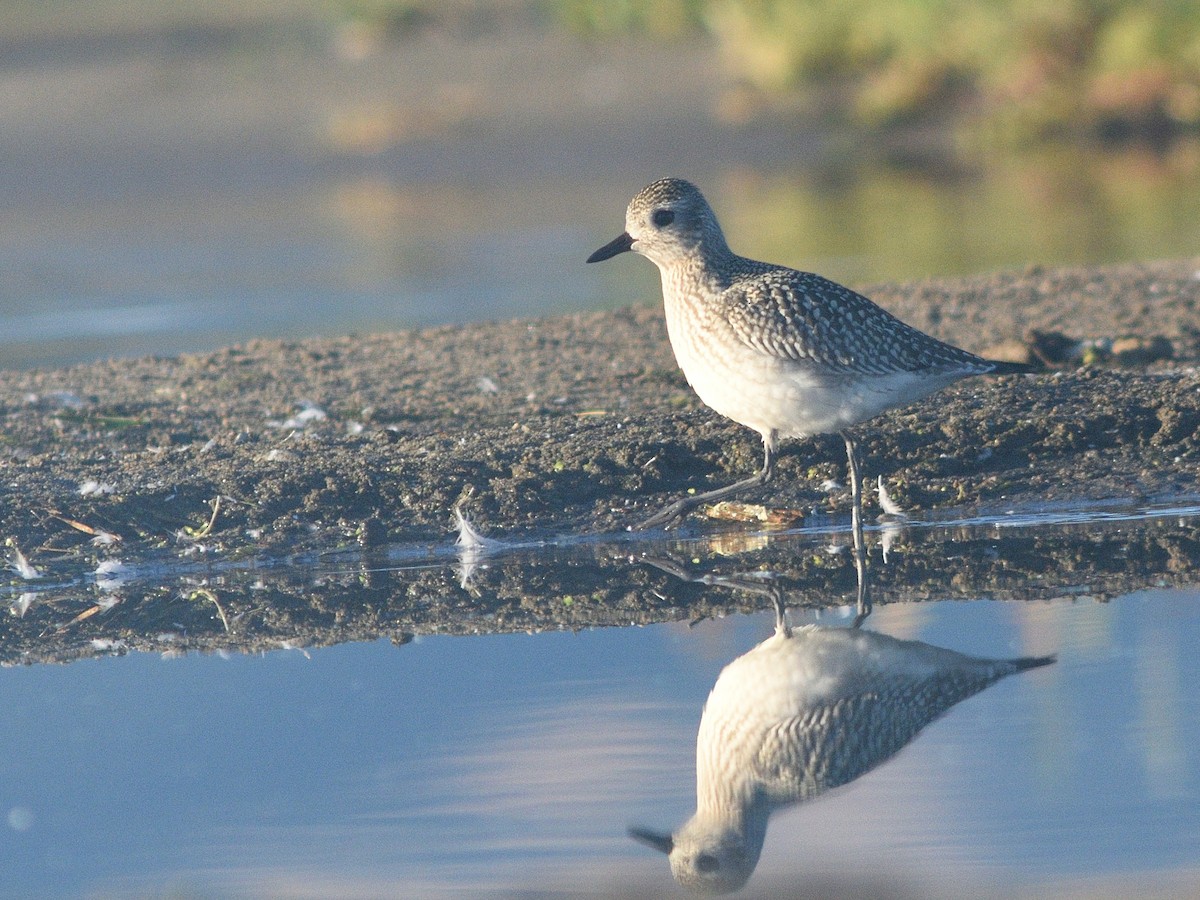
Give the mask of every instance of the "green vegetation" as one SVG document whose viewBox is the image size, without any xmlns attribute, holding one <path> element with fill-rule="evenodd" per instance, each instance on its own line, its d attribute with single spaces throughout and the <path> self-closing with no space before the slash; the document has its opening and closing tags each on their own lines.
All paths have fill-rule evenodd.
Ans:
<svg viewBox="0 0 1200 900">
<path fill-rule="evenodd" d="M 889 166 L 856 166 L 843 176 L 805 170 L 770 174 L 732 173 L 707 185 L 708 195 L 719 210 L 732 246 L 740 253 L 821 273 L 844 283 L 868 285 L 875 281 L 920 279 L 931 273 L 968 274 L 1020 265 L 1029 260 L 1053 260 L 1067 263 L 1188 257 L 1196 253 L 1196 222 L 1200 221 L 1200 191 L 1194 190 L 1200 165 L 1200 143 L 1183 139 L 1164 152 L 1132 147 L 1121 153 L 1059 145 L 1018 152 L 988 154 L 984 166 L 959 179 Z"/>
<path fill-rule="evenodd" d="M 668 37 L 697 32 L 704 28 L 707 8 L 710 4 L 703 0 L 599 0 L 547 0 L 545 6 L 552 17 L 577 32 L 592 35 L 610 35 L 614 33 L 642 33 Z"/>
<path fill-rule="evenodd" d="M 604 0 L 548 0 L 560 21 L 586 31 L 664 29 L 656 24 L 668 20 L 712 34 L 729 75 L 771 100 L 797 101 L 831 119 L 882 128 L 953 119 L 983 128 L 987 134 L 1017 141 L 1063 135 L 1115 140 L 1131 137 L 1161 139 L 1200 129 L 1200 5 L 1182 0 L 780 0 L 649 0 L 639 3 Z"/>
<path fill-rule="evenodd" d="M 0 37 L 15 39 L 89 33 L 160 32 L 197 25 L 346 28 L 362 39 L 401 38 L 441 27 L 477 37 L 506 26 L 563 28 L 597 41 L 633 34 L 672 38 L 707 35 L 735 90 L 719 108 L 736 118 L 763 107 L 797 108 L 826 121 L 881 129 L 939 124 L 967 125 L 970 134 L 1011 144 L 1058 136 L 1161 141 L 1183 133 L 1200 133 L 1200 5 L 1189 0 L 201 0 L 183 5 L 146 0 L 12 0 L 0 25 Z"/>
<path fill-rule="evenodd" d="M 759 106 L 783 105 L 829 121 L 881 129 L 952 123 L 990 141 L 1018 143 L 1053 137 L 1162 141 L 1183 133 L 1200 133 L 1200 4 L 1179 0 L 747 0 L 455 0 L 447 6 L 428 0 L 329 0 L 341 14 L 372 22 L 450 24 L 466 19 L 495 24 L 503 20 L 551 23 L 596 40 L 634 33 L 666 38 L 706 34 L 715 42 L 720 61 L 735 85 L 751 90 Z M 733 105 L 743 115 L 748 105 L 743 100 Z"/>
</svg>

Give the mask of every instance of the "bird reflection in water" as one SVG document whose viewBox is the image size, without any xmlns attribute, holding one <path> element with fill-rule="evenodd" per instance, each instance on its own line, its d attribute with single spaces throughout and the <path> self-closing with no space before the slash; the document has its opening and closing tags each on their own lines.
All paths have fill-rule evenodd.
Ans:
<svg viewBox="0 0 1200 900">
<path fill-rule="evenodd" d="M 705 704 L 697 739 L 697 811 L 671 835 L 633 827 L 630 836 L 668 855 L 674 879 L 691 892 L 707 894 L 730 893 L 745 885 L 758 863 L 770 815 L 782 807 L 814 799 L 827 791 L 848 784 L 894 756 L 924 728 L 956 704 L 1014 673 L 1052 663 L 1055 657 L 1027 657 L 1003 660 L 977 658 L 916 641 L 900 640 L 859 627 L 869 611 L 861 608 L 865 585 L 859 584 L 860 611 L 852 627 L 788 626 L 781 591 L 777 586 L 706 577 L 697 580 L 771 593 L 776 607 L 776 633 L 724 667 Z M 658 560 L 654 565 L 684 575 L 682 568 Z"/>
</svg>

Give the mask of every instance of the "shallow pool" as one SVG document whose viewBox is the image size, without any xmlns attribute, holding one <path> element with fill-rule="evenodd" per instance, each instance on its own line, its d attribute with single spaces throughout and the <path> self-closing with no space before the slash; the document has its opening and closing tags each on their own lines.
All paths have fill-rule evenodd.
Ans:
<svg viewBox="0 0 1200 900">
<path fill-rule="evenodd" d="M 0 739 L 3 893 L 7 896 L 538 896 L 563 892 L 639 896 L 679 893 L 664 857 L 627 836 L 631 825 L 669 834 L 696 810 L 696 736 L 703 706 L 724 667 L 775 633 L 774 612 L 712 614 L 733 602 L 768 608 L 767 599 L 725 586 L 678 582 L 717 604 L 705 614 L 657 624 L 529 633 L 403 636 L 316 648 L 277 638 L 270 653 L 187 653 L 183 627 L 150 634 L 163 650 L 0 669 L 6 716 Z M 1012 675 L 957 701 L 891 757 L 835 790 L 774 810 L 745 895 L 931 896 L 1150 893 L 1181 896 L 1200 885 L 1200 590 L 1151 587 L 1100 599 L 1076 586 L 1031 601 L 948 598 L 878 604 L 863 630 L 979 657 L 1056 656 L 1055 663 Z M 469 588 L 451 559 L 422 563 L 480 603 L 535 567 L 520 557 L 493 560 Z M 824 610 L 791 609 L 791 626 L 847 627 L 852 609 L 836 604 Z M 677 579 L 637 559 L 603 570 L 613 580 L 654 572 L 661 594 Z M 124 653 L 118 641 L 103 644 L 107 610 L 69 627 L 92 627 L 92 651 Z M 678 543 L 699 571 L 737 557 Z M 40 598 L 21 615 L 59 611 L 59 630 L 76 615 L 59 599 Z M 876 546 L 870 562 L 881 582 L 906 551 L 901 541 L 885 565 Z M 933 531 L 946 554 L 971 545 Z M 1159 521 L 1162 541 L 1191 519 Z M 257 574 L 267 604 L 271 569 Z M 1148 523 L 1122 523 L 1131 541 Z M 787 553 L 815 552 L 825 535 Z M 336 613 L 337 591 L 323 601 Z"/>
</svg>

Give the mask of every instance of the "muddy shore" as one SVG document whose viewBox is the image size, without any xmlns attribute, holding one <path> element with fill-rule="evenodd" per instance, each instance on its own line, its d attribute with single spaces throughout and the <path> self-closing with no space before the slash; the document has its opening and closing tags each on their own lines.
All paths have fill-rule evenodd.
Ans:
<svg viewBox="0 0 1200 900">
<path fill-rule="evenodd" d="M 351 541 L 442 542 L 450 530 L 454 506 L 465 501 L 475 523 L 500 536 L 618 530 L 676 494 L 746 475 L 761 462 L 758 436 L 711 413 L 696 400 L 674 364 L 657 306 L 611 312 L 295 342 L 258 341 L 212 353 L 108 361 L 57 370 L 0 372 L 5 502 L 0 510 L 0 532 L 30 553 L 66 528 L 59 515 L 121 536 L 123 554 L 174 544 L 181 529 L 207 529 L 205 539 L 228 553 L 330 548 Z M 972 380 L 858 428 L 867 474 L 884 477 L 898 503 L 919 509 L 1081 497 L 1149 497 L 1200 492 L 1200 372 L 1200 262 L 1182 261 L 1094 269 L 1038 270 L 869 288 L 867 293 L 916 326 L 974 351 L 992 351 L 1037 329 L 1079 339 L 1160 338 L 1170 343 L 1171 358 L 1147 364 L 1071 364 L 1033 376 Z M 786 445 L 776 481 L 756 499 L 797 510 L 844 505 L 845 498 L 819 489 L 827 479 L 845 482 L 840 441 L 827 437 Z"/>
<path fill-rule="evenodd" d="M 453 542 L 453 508 L 462 503 L 479 529 L 499 540 L 620 531 L 676 495 L 744 476 L 761 461 L 758 435 L 719 418 L 699 404 L 674 365 L 658 306 L 612 312 L 295 342 L 257 341 L 212 353 L 108 361 L 56 370 L 0 372 L 5 499 L 0 508 L 0 534 L 40 572 L 88 571 L 109 558 L 128 564 L 165 555 L 231 561 L 409 545 L 443 547 Z M 867 293 L 917 327 L 975 351 L 1061 355 L 1061 362 L 1038 375 L 971 380 L 858 428 L 867 478 L 883 477 L 894 500 L 914 512 L 1009 508 L 1072 500 L 1148 501 L 1200 495 L 1200 262 L 1188 260 L 1090 269 L 1032 270 L 868 288 Z M 843 448 L 834 436 L 787 444 L 774 483 L 749 499 L 785 516 L 847 512 L 848 494 L 823 483 L 845 483 Z M 1177 547 L 1163 556 L 1180 579 L 1196 568 L 1195 548 Z M 730 527 L 693 515 L 683 533 Z M 608 620 L 603 613 L 575 622 L 541 619 L 546 627 Z"/>
</svg>

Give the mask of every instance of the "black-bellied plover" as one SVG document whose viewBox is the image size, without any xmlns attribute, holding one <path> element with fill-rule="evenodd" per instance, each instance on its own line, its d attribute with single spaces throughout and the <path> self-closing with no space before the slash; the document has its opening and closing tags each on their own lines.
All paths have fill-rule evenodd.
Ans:
<svg viewBox="0 0 1200 900">
<path fill-rule="evenodd" d="M 715 411 L 760 433 L 764 447 L 763 468 L 751 478 L 676 501 L 642 524 L 642 528 L 668 525 L 701 504 L 713 502 L 767 482 L 773 474 L 779 439 L 837 432 L 845 438 L 857 526 L 861 521 L 861 489 L 854 442 L 847 429 L 892 408 L 913 402 L 967 376 L 1029 372 L 1029 365 L 988 360 L 942 342 L 906 324 L 856 292 L 820 276 L 741 257 L 731 252 L 713 211 L 700 191 L 688 181 L 668 177 L 643 188 L 628 205 L 625 232 L 587 258 L 591 264 L 633 249 L 648 258 L 660 269 L 668 334 L 679 366 L 701 400 Z"/>
<path fill-rule="evenodd" d="M 960 702 L 1009 675 L 1054 662 L 1053 656 L 1006 659 L 976 658 L 920 642 L 900 640 L 868 630 L 806 626 L 793 630 L 781 624 L 773 636 L 724 667 L 705 704 L 696 741 L 696 813 L 671 835 L 634 827 L 632 837 L 668 855 L 675 880 L 696 894 L 729 893 L 745 884 L 757 865 L 771 814 L 786 806 L 811 799 L 854 780 L 893 757 L 926 726 Z"/>
</svg>

